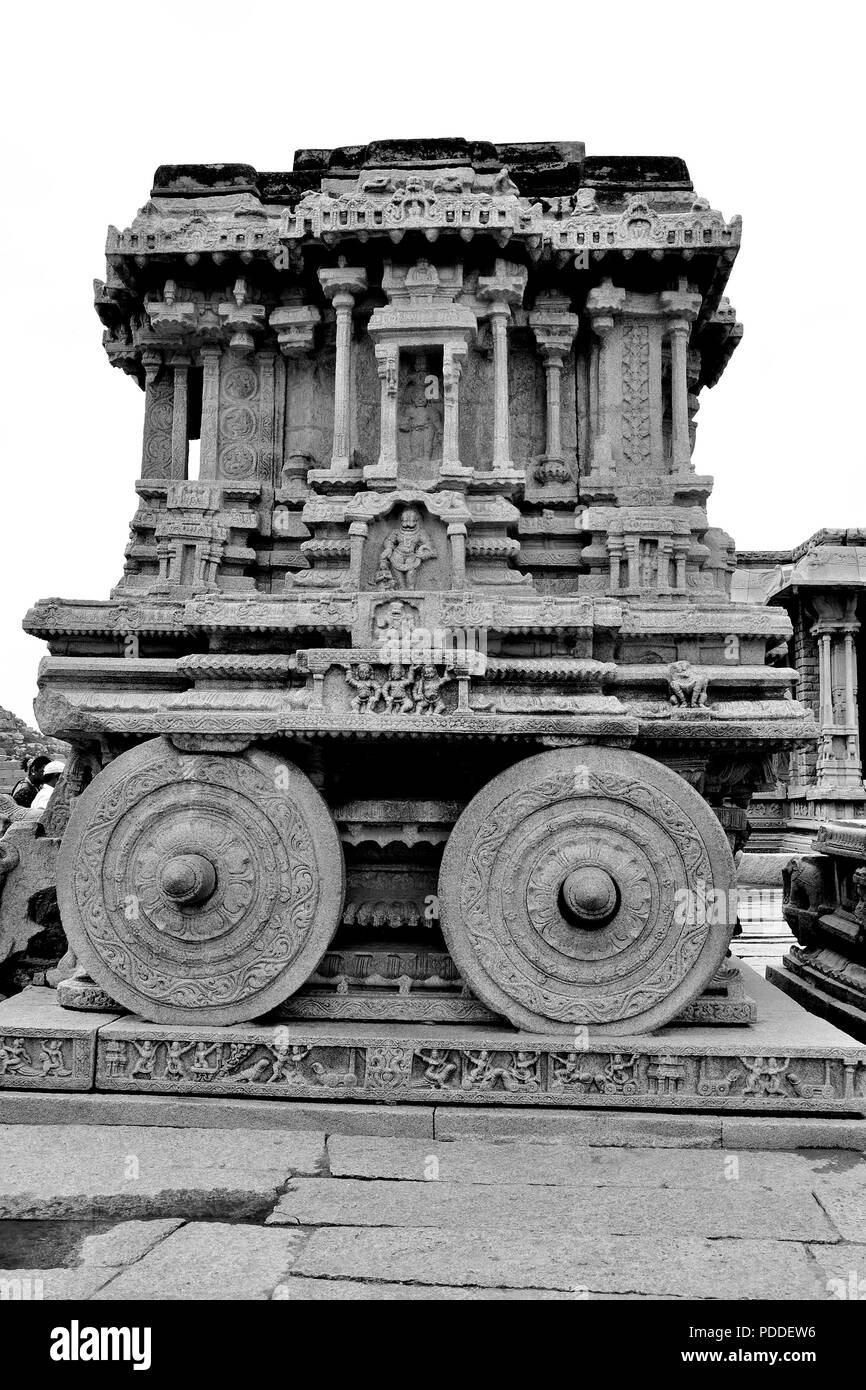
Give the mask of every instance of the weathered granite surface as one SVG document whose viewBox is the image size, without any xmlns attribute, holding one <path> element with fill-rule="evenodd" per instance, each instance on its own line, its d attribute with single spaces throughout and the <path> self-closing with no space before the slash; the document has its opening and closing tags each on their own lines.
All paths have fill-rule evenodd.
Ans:
<svg viewBox="0 0 866 1390">
<path fill-rule="evenodd" d="M 123 574 L 107 600 L 46 598 L 27 614 L 25 628 L 48 642 L 36 710 L 44 733 L 69 739 L 74 752 L 43 829 L 60 842 L 57 895 L 71 950 L 61 1000 L 117 1003 L 151 1022 L 110 1024 L 100 1032 L 97 1085 L 110 1089 L 403 1099 L 625 1104 L 857 1107 L 859 1077 L 837 1056 L 755 1049 L 734 1033 L 754 1016 L 751 1001 L 718 982 L 737 917 L 733 853 L 748 833 L 746 809 L 766 759 L 810 743 L 816 730 L 785 657 L 789 617 L 731 597 L 734 544 L 706 515 L 712 480 L 697 470 L 696 421 L 700 392 L 717 384 L 743 331 L 724 293 L 742 231 L 696 194 L 682 160 L 589 158 L 579 142 L 511 145 L 456 139 L 398 141 L 299 153 L 292 171 L 265 175 L 245 165 L 163 166 L 132 225 L 108 232 L 106 276 L 94 293 L 108 359 L 143 390 L 143 456 Z"/>
</svg>

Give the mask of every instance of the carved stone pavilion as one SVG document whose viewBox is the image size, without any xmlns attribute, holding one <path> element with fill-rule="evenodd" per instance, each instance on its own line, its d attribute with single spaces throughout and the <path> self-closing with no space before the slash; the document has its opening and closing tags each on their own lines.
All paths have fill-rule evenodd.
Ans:
<svg viewBox="0 0 866 1390">
<path fill-rule="evenodd" d="M 163 166 L 132 225 L 108 232 L 106 281 L 95 286 L 107 357 L 143 391 L 144 434 L 136 507 L 122 575 L 108 600 L 46 599 L 30 610 L 24 626 L 47 643 L 36 709 L 42 731 L 70 742 L 74 755 L 42 829 L 57 849 L 57 894 L 70 951 L 54 1003 L 2 1005 L 0 1085 L 402 1101 L 799 1110 L 866 1110 L 865 1052 L 832 1030 L 817 1041 L 773 1033 L 727 952 L 736 921 L 734 851 L 748 832 L 743 793 L 771 758 L 812 746 L 817 730 L 786 657 L 793 626 L 785 610 L 731 599 L 734 541 L 706 517 L 711 483 L 693 461 L 700 392 L 717 384 L 742 332 L 725 292 L 742 231 L 696 194 L 681 159 L 587 157 L 581 143 L 508 145 L 447 139 L 299 151 L 291 172 L 259 173 L 247 165 Z"/>
</svg>

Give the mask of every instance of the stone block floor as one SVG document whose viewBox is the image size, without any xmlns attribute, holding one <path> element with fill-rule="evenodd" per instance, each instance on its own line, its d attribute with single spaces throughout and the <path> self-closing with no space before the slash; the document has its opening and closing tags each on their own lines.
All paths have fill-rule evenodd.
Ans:
<svg viewBox="0 0 866 1390">
<path fill-rule="evenodd" d="M 585 1124 L 564 1133 L 531 1134 L 522 1115 L 523 1134 L 497 1136 L 486 1120 L 484 1137 L 473 1137 L 467 1116 L 439 1124 L 439 1134 L 367 1134 L 274 1128 L 57 1123 L 0 1125 L 0 1298 L 100 1300 L 527 1299 L 826 1299 L 866 1296 L 866 1154 L 857 1124 L 810 1120 L 785 1131 L 783 1122 L 754 1120 L 697 1125 L 686 1117 L 662 1130 L 658 1117 L 623 1116 L 616 1130 Z M 336 1106 L 321 1118 L 346 1131 Z M 792 1141 L 833 1147 L 783 1147 Z"/>
</svg>

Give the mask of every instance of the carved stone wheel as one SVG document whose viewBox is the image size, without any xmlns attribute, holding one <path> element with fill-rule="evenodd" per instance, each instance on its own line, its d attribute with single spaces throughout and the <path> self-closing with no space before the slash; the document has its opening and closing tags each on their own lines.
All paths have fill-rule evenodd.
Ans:
<svg viewBox="0 0 866 1390">
<path fill-rule="evenodd" d="M 528 758 L 491 780 L 463 811 L 446 846 L 440 872 L 439 897 L 444 937 L 463 978 L 483 1002 L 523 1030 L 570 1034 L 583 1025 L 594 1034 L 627 1036 L 657 1028 L 674 1018 L 709 983 L 725 955 L 736 918 L 734 861 L 721 825 L 703 798 L 677 774 L 642 754 L 581 745 Z"/>
<path fill-rule="evenodd" d="M 63 925 L 80 962 L 103 989 L 126 1008 L 160 1023 L 221 1025 L 261 1016 L 291 995 L 317 966 L 339 921 L 344 891 L 344 863 L 337 829 L 323 799 L 299 769 L 257 748 L 236 756 L 181 752 L 159 737 L 120 756 L 105 769 L 75 802 L 58 860 L 58 895 Z"/>
</svg>

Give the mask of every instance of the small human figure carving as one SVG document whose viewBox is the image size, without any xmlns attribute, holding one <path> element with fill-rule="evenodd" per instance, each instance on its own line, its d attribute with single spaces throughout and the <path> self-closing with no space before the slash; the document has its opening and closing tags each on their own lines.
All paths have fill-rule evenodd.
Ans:
<svg viewBox="0 0 866 1390">
<path fill-rule="evenodd" d="M 399 526 L 389 534 L 381 550 L 378 569 L 375 579 L 377 584 L 406 589 L 412 587 L 424 562 L 436 558 L 437 553 L 421 523 L 419 512 L 414 507 L 406 507 L 401 515 Z"/>
<path fill-rule="evenodd" d="M 743 1089 L 743 1095 L 782 1096 L 787 1094 L 784 1084 L 790 1061 L 787 1057 L 780 1061 L 773 1057 L 758 1057 L 753 1059 L 743 1058 L 743 1063 L 749 1073 Z"/>
<path fill-rule="evenodd" d="M 422 669 L 413 686 L 413 698 L 416 713 L 423 714 L 442 715 L 446 709 L 444 701 L 440 695 L 441 688 L 453 678 L 448 668 L 440 678 L 433 664 L 426 664 Z"/>
<path fill-rule="evenodd" d="M 299 1070 L 301 1062 L 307 1057 L 311 1050 L 310 1048 L 286 1043 L 278 1043 L 269 1049 L 274 1059 L 271 1072 L 267 1080 L 273 1082 L 281 1080 L 288 1082 L 299 1081 L 303 1080 Z"/>
<path fill-rule="evenodd" d="M 65 1068 L 61 1039 L 46 1039 L 41 1041 L 41 1052 L 39 1064 L 43 1076 L 51 1076 L 64 1077 L 72 1075 L 72 1070 Z"/>
<path fill-rule="evenodd" d="M 353 713 L 373 713 L 383 693 L 381 684 L 374 679 L 372 667 L 367 663 L 360 663 L 357 667 L 348 669 L 346 673 L 346 681 L 356 692 L 351 701 L 350 706 Z"/>
<path fill-rule="evenodd" d="M 539 1084 L 538 1073 L 539 1054 L 535 1051 L 522 1050 L 515 1053 L 511 1064 L 503 1076 L 503 1083 L 506 1090 L 511 1090 L 522 1088 L 537 1089 Z"/>
<path fill-rule="evenodd" d="M 693 668 L 687 660 L 677 660 L 670 665 L 668 673 L 669 701 L 672 705 L 696 708 L 706 706 L 707 702 L 707 676 L 700 671 Z"/>
<path fill-rule="evenodd" d="M 130 1076 L 142 1076 L 149 1079 L 153 1077 L 157 1054 L 156 1044 L 148 1039 L 141 1042 L 133 1041 L 133 1046 L 139 1054 L 138 1058 L 130 1072 Z"/>
<path fill-rule="evenodd" d="M 409 667 L 405 669 L 398 663 L 389 667 L 389 676 L 383 685 L 381 691 L 384 702 L 384 712 L 388 714 L 395 712 L 395 707 L 399 713 L 407 714 L 412 712 L 414 708 L 412 690 L 415 667 Z"/>
<path fill-rule="evenodd" d="M 190 1069 L 191 1074 L 201 1078 L 214 1076 L 219 1069 L 219 1058 L 221 1054 L 221 1044 L 217 1043 L 209 1045 L 203 1042 L 196 1044 L 193 1063 Z M 218 1060 L 211 1065 L 209 1060 L 215 1053 Z"/>
<path fill-rule="evenodd" d="M 17 1074 L 25 1068 L 29 1068 L 30 1059 L 25 1047 L 24 1038 L 12 1038 L 7 1042 L 0 1042 L 0 1075 Z"/>
<path fill-rule="evenodd" d="M 457 1071 L 457 1064 L 449 1060 L 448 1050 L 435 1048 L 429 1052 L 419 1051 L 418 1056 L 428 1064 L 425 1068 L 425 1076 L 433 1086 L 439 1089 L 446 1088 L 449 1078 Z"/>
<path fill-rule="evenodd" d="M 185 1074 L 180 1059 L 193 1048 L 193 1043 L 182 1044 L 178 1041 L 172 1041 L 167 1046 L 165 1063 L 163 1075 L 164 1079 L 183 1079 Z"/>
</svg>

